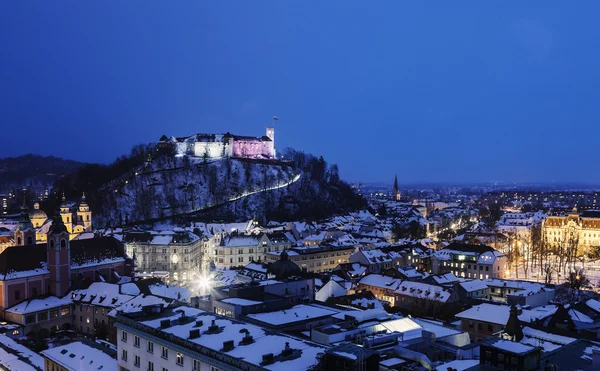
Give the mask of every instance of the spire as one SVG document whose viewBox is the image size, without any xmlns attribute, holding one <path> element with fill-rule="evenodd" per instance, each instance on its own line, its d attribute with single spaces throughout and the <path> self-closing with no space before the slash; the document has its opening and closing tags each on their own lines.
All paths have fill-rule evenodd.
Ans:
<svg viewBox="0 0 600 371">
<path fill-rule="evenodd" d="M 511 340 L 518 342 L 524 337 L 522 329 L 518 317 L 517 308 L 513 305 L 510 309 L 510 315 L 507 323 L 505 327 L 505 333 L 509 335 Z"/>
<path fill-rule="evenodd" d="M 398 184 L 397 173 L 395 176 L 393 188 L 394 193 L 398 193 L 397 192 L 399 189 Z"/>
<path fill-rule="evenodd" d="M 56 234 L 59 234 L 63 232 L 67 232 L 67 229 L 63 221 L 59 211 L 56 211 L 54 216 L 53 219 L 52 224 L 48 230 Z"/>
</svg>

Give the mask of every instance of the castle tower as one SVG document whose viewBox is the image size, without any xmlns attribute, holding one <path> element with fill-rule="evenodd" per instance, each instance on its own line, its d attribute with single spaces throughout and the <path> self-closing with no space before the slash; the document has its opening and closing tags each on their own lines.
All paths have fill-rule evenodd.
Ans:
<svg viewBox="0 0 600 371">
<path fill-rule="evenodd" d="M 62 201 L 62 202 L 60 206 L 60 216 L 64 225 L 66 226 L 68 232 L 72 234 L 73 224 L 73 215 L 71 211 L 69 206 L 67 205 L 66 200 L 64 193 L 63 192 Z"/>
<path fill-rule="evenodd" d="M 394 180 L 393 191 L 393 197 L 395 200 L 400 201 L 401 197 L 401 194 L 398 186 L 398 182 L 397 175 L 396 175 Z"/>
<path fill-rule="evenodd" d="M 76 211 L 77 216 L 77 220 L 76 224 L 83 226 L 86 232 L 92 232 L 92 213 L 86 201 L 85 193 L 83 193 L 77 212 Z"/>
<path fill-rule="evenodd" d="M 267 127 L 266 130 L 266 136 L 271 139 L 272 143 L 273 141 L 272 157 L 275 158 L 276 156 L 275 142 L 274 131 L 274 127 Z"/>
<path fill-rule="evenodd" d="M 61 297 L 67 293 L 71 285 L 70 258 L 70 242 L 69 233 L 63 221 L 61 213 L 55 213 L 52 224 L 47 235 L 47 246 L 46 248 L 48 268 L 50 272 L 50 277 L 49 294 Z"/>
<path fill-rule="evenodd" d="M 21 214 L 19 222 L 16 227 L 13 233 L 14 242 L 16 246 L 30 245 L 35 244 L 36 240 L 36 231 L 34 227 L 29 218 L 29 214 L 27 208 L 24 203 L 21 209 Z"/>
</svg>

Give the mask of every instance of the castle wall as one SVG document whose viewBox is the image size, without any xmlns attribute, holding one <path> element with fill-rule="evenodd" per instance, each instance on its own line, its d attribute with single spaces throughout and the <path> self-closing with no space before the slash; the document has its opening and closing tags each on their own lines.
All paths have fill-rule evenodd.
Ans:
<svg viewBox="0 0 600 371">
<path fill-rule="evenodd" d="M 244 140 L 234 140 L 233 144 L 232 153 L 234 157 L 264 157 L 271 158 L 275 157 L 274 152 L 274 144 L 272 141 Z"/>
<path fill-rule="evenodd" d="M 230 157 L 232 152 L 230 144 L 221 142 L 195 142 L 193 155 L 199 157 L 204 157 L 207 153 L 207 157 L 213 159 L 218 159 L 226 157 Z"/>
</svg>

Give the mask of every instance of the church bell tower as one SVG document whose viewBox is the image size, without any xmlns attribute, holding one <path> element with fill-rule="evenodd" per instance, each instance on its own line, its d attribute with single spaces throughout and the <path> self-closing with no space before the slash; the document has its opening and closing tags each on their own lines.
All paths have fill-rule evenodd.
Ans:
<svg viewBox="0 0 600 371">
<path fill-rule="evenodd" d="M 69 233 L 64 223 L 60 213 L 57 212 L 53 219 L 52 224 L 47 235 L 47 248 L 46 246 L 48 268 L 50 272 L 49 294 L 61 297 L 67 293 L 71 285 L 70 258 L 70 242 Z"/>
</svg>

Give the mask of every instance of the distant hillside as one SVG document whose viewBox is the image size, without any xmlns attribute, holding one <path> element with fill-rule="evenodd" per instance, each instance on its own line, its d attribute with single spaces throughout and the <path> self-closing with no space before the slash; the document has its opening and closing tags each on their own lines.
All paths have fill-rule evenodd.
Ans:
<svg viewBox="0 0 600 371">
<path fill-rule="evenodd" d="M 9 190 L 26 186 L 32 188 L 41 187 L 49 187 L 56 183 L 60 178 L 73 173 L 85 164 L 85 163 L 59 158 L 52 156 L 43 156 L 31 154 L 21 156 L 4 158 L 0 159 L 0 192 L 5 192 Z"/>
<path fill-rule="evenodd" d="M 192 219 L 222 219 L 239 220 L 254 217 L 272 220 L 317 219 L 340 212 L 353 210 L 365 206 L 365 200 L 353 192 L 349 185 L 339 179 L 336 165 L 328 166 L 324 159 L 292 150 L 283 150 L 287 162 L 267 160 L 235 159 L 211 160 L 184 156 L 180 157 L 159 153 L 153 145 L 135 146 L 130 156 L 122 156 L 110 165 L 89 165 L 79 168 L 76 173 L 62 179 L 55 185 L 59 195 L 64 190 L 68 197 L 77 198 L 84 190 L 88 196 L 88 201 L 94 212 L 94 224 L 99 227 L 114 226 L 167 219 L 187 220 Z"/>
</svg>

